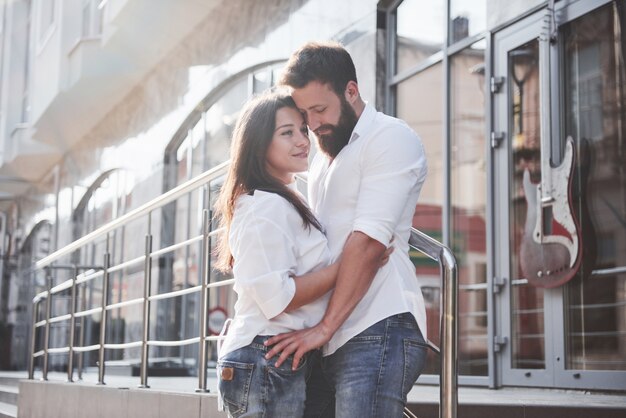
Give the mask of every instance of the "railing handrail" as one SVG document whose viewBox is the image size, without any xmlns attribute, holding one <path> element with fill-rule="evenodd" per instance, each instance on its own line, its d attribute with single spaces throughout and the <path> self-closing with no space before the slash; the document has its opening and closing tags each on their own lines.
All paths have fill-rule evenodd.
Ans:
<svg viewBox="0 0 626 418">
<path fill-rule="evenodd" d="M 49 348 L 48 339 L 50 323 L 54 321 L 66 320 L 65 315 L 52 319 L 50 309 L 50 296 L 62 290 L 72 287 L 72 312 L 69 316 L 72 322 L 89 310 L 76 311 L 76 285 L 84 274 L 78 276 L 77 271 L 78 266 L 74 266 L 74 277 L 54 288 L 48 282 L 48 289 L 34 298 L 33 326 L 31 344 L 31 362 L 29 366 L 29 378 L 33 376 L 34 358 L 44 355 L 43 374 L 46 381 L 48 365 L 48 353 L 60 353 L 62 348 L 70 353 L 100 349 L 99 383 L 104 381 L 104 348 L 122 348 L 130 345 L 143 347 L 142 362 L 142 387 L 147 387 L 147 350 L 147 346 L 188 344 L 200 342 L 199 381 L 200 392 L 206 390 L 206 341 L 215 341 L 221 337 L 205 336 L 208 306 L 201 308 L 201 336 L 185 340 L 165 341 L 148 340 L 146 332 L 149 316 L 144 312 L 144 334 L 143 341 L 120 344 L 105 344 L 102 334 L 100 343 L 96 346 L 76 347 Z M 457 362 L 458 275 L 456 259 L 449 248 L 413 227 L 409 239 L 409 245 L 439 263 L 441 275 L 440 341 L 441 345 L 440 405 L 439 418 L 455 418 L 457 414 L 458 397 L 457 390 L 458 371 Z M 146 215 L 150 216 L 152 211 L 160 208 L 184 195 L 204 186 L 225 173 L 230 161 L 225 162 L 211 169 L 99 228 L 49 255 L 35 264 L 35 269 L 49 268 L 51 263 L 125 224 Z M 216 231 L 212 231 L 206 208 L 203 215 L 202 241 L 203 245 L 202 284 L 196 288 L 183 290 L 184 293 L 202 291 L 202 304 L 207 304 L 206 290 L 212 287 L 234 284 L 232 279 L 209 284 L 208 241 Z M 151 234 L 147 235 L 146 255 L 130 261 L 137 262 L 143 258 L 145 262 L 144 269 L 150 269 L 150 258 L 164 249 L 155 251 L 151 250 Z M 143 299 L 145 310 L 151 300 L 167 296 L 178 295 L 181 291 L 171 292 L 167 294 L 150 295 L 148 286 L 143 298 L 121 303 L 137 303 Z M 45 324 L 44 350 L 35 353 L 35 329 Z M 37 305 L 46 298 L 46 321 L 36 322 Z M 117 266 L 110 266 L 108 248 L 102 273 L 105 277 Z M 104 322 L 106 311 L 110 305 L 103 294 L 102 306 L 98 308 Z M 71 361 L 68 368 L 68 380 L 72 381 Z M 185 244 L 196 243 L 197 238 L 188 239 Z M 96 273 L 89 272 L 95 277 Z"/>
<path fill-rule="evenodd" d="M 35 269 L 42 269 L 61 257 L 73 252 L 82 246 L 94 240 L 119 227 L 143 216 L 158 208 L 162 207 L 195 189 L 224 174 L 230 162 L 229 159 L 215 167 L 176 187 L 112 221 L 56 251 L 35 263 Z"/>
<path fill-rule="evenodd" d="M 458 382 L 457 344 L 458 334 L 458 278 L 457 263 L 453 253 L 449 248 L 417 229 L 412 228 L 409 241 L 409 245 L 418 250 L 439 263 L 441 275 L 440 340 L 441 347 L 440 356 L 441 369 L 440 374 L 440 399 L 439 418 L 453 418 L 457 417 L 458 395 L 457 387 Z"/>
</svg>

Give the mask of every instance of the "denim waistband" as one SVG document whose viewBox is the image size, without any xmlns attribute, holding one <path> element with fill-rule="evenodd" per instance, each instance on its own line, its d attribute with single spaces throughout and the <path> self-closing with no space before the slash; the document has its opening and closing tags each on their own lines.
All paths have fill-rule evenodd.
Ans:
<svg viewBox="0 0 626 418">
<path fill-rule="evenodd" d="M 249 346 L 249 347 L 265 352 L 270 351 L 271 347 L 263 345 L 265 344 L 263 343 L 272 337 L 273 336 L 266 336 L 260 335 L 255 337 Z"/>
</svg>

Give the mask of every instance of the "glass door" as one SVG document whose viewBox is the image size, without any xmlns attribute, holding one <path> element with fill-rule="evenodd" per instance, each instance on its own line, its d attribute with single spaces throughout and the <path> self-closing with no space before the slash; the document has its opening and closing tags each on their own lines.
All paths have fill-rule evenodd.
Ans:
<svg viewBox="0 0 626 418">
<path fill-rule="evenodd" d="M 539 38 L 542 27 L 542 17 L 537 15 L 507 29 L 496 36 L 494 44 L 494 85 L 498 86 L 493 96 L 494 104 L 494 184 L 496 191 L 494 198 L 495 244 L 495 271 L 497 279 L 494 289 L 497 309 L 494 349 L 498 355 L 499 382 L 506 385 L 552 386 L 552 377 L 548 371 L 551 367 L 552 340 L 546 337 L 546 324 L 549 290 L 533 286 L 523 274 L 523 250 L 526 229 L 534 228 L 532 203 L 526 193 L 524 183 L 536 184 L 540 183 L 542 151 L 541 140 L 540 75 L 544 58 Z"/>
<path fill-rule="evenodd" d="M 492 136 L 494 171 L 494 292 L 496 311 L 494 347 L 497 357 L 497 385 L 567 387 L 591 389 L 626 389 L 626 208 L 626 97 L 624 57 L 625 4 L 619 1 L 597 2 L 580 0 L 572 2 L 558 2 L 554 16 L 542 11 L 495 34 L 493 46 L 493 132 Z M 547 21 L 555 30 L 545 31 Z"/>
</svg>

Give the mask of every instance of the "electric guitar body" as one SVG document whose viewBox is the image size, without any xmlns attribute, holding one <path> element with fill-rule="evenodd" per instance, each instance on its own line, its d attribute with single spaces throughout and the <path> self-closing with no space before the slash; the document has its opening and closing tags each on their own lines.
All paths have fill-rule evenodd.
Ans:
<svg viewBox="0 0 626 418">
<path fill-rule="evenodd" d="M 573 138 L 568 137 L 562 162 L 558 167 L 543 166 L 542 171 L 542 180 L 540 184 L 532 184 L 528 170 L 523 174 L 523 187 L 527 203 L 527 216 L 520 251 L 522 272 L 529 283 L 537 287 L 550 288 L 562 285 L 576 275 L 581 265 L 583 257 L 582 237 L 580 223 L 575 214 L 572 192 L 574 165 L 576 158 Z"/>
</svg>

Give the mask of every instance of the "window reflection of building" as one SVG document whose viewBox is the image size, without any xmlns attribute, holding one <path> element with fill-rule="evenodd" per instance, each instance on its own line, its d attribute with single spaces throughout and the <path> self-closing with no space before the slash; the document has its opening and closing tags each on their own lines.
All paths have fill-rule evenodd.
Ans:
<svg viewBox="0 0 626 418">
<path fill-rule="evenodd" d="M 263 91 L 273 85 L 276 79 L 277 65 L 271 64 L 246 71 L 225 82 L 207 97 L 185 121 L 167 148 L 165 158 L 165 190 L 170 189 L 187 181 L 229 159 L 231 133 L 241 108 L 250 95 Z M 163 219 L 160 244 L 161 248 L 193 238 L 200 233 L 202 208 L 207 207 L 206 200 L 215 201 L 221 180 L 212 183 L 205 192 L 200 190 L 184 196 L 166 207 L 162 212 Z M 157 317 L 154 333 L 156 340 L 187 339 L 197 337 L 199 324 L 197 312 L 200 295 L 195 293 L 157 302 L 155 309 Z M 196 287 L 200 282 L 201 245 L 199 243 L 183 247 L 159 258 L 158 281 L 159 293 Z M 234 313 L 233 308 L 236 297 L 229 286 L 209 290 L 209 306 L 223 308 L 231 318 Z M 197 356 L 197 345 L 178 347 L 163 347 L 155 350 L 158 357 L 179 357 L 181 364 L 193 364 Z M 211 282 L 230 278 L 212 269 L 210 276 Z"/>
<path fill-rule="evenodd" d="M 73 241 L 86 235 L 106 223 L 123 215 L 129 210 L 130 204 L 129 192 L 134 184 L 134 177 L 131 172 L 123 169 L 110 169 L 98 176 L 86 189 L 75 207 L 72 215 Z M 113 309 L 107 313 L 108 328 L 107 341 L 114 343 L 121 343 L 142 339 L 141 306 L 136 305 Z M 142 225 L 134 223 L 110 233 L 108 247 L 111 254 L 111 263 L 115 264 L 139 256 L 143 251 L 143 245 L 137 245 L 136 237 L 145 235 L 146 231 Z M 116 303 L 136 298 L 143 297 L 143 269 L 139 265 L 111 274 L 109 280 L 109 302 Z M 85 266 L 103 265 L 101 257 L 107 245 L 104 239 L 84 248 L 80 253 L 73 256 L 72 263 Z M 80 319 L 84 341 L 84 345 L 98 344 L 99 339 L 100 315 L 91 315 Z M 92 280 L 78 286 L 78 291 L 86 297 L 86 307 L 92 308 L 100 305 L 102 294 L 102 281 Z M 140 356 L 138 347 L 124 350 L 110 350 L 107 354 L 107 361 Z M 87 352 L 82 354 L 85 366 L 96 366 L 98 352 Z M 59 271 L 57 280 L 67 279 L 63 273 Z"/>
<path fill-rule="evenodd" d="M 626 22 L 626 8 L 623 2 L 614 2 L 568 24 L 564 30 L 565 42 L 565 105 L 566 133 L 577 141 L 580 152 L 579 164 L 588 164 L 588 179 L 579 171 L 574 192 L 580 202 L 577 211 L 582 214 L 588 209 L 591 220 L 583 219 L 582 231 L 595 231 L 595 235 L 586 233 L 584 247 L 598 249 L 595 264 L 588 268 L 595 270 L 590 276 L 589 271 L 576 277 L 566 286 L 566 368 L 571 369 L 596 370 L 626 370 L 626 224 L 626 112 L 626 85 L 624 81 L 624 26 Z"/>
<path fill-rule="evenodd" d="M 520 253 L 527 215 L 527 202 L 522 183 L 523 173 L 528 169 L 533 182 L 538 183 L 541 179 L 541 158 L 548 158 L 540 154 L 539 84 L 539 45 L 536 39 L 509 52 L 509 69 L 511 81 L 509 111 L 512 163 L 510 175 L 510 214 L 511 218 L 510 235 L 512 250 L 510 261 L 510 275 L 512 279 L 511 312 L 512 367 L 517 368 L 540 369 L 545 368 L 544 301 L 544 291 L 527 284 L 522 274 Z"/>
<path fill-rule="evenodd" d="M 459 269 L 459 325 L 460 331 L 459 346 L 460 372 L 465 375 L 488 375 L 487 289 L 486 220 L 487 197 L 486 182 L 486 165 L 484 76 L 481 71 L 484 67 L 484 42 L 479 42 L 450 57 L 450 127 L 451 229 L 452 233 L 451 246 L 456 256 Z"/>
<path fill-rule="evenodd" d="M 485 101 L 483 90 L 484 77 L 472 70 L 484 63 L 484 42 L 479 42 L 450 57 L 450 138 L 451 202 L 446 202 L 444 138 L 444 68 L 441 62 L 432 65 L 397 84 L 395 96 L 396 116 L 406 121 L 421 136 L 428 159 L 428 177 L 423 187 L 414 217 L 413 226 L 443 242 L 443 208 L 449 203 L 451 208 L 450 228 L 451 232 L 450 242 L 459 263 L 460 288 L 459 355 L 461 373 L 465 375 L 485 376 L 488 372 L 487 309 L 486 242 L 486 178 L 484 109 Z M 440 280 L 438 265 L 416 253 L 411 254 L 424 293 L 428 316 L 429 338 L 438 345 Z M 438 46 L 400 37 L 396 37 L 398 63 L 417 63 L 436 53 Z M 426 374 L 437 373 L 438 362 L 433 355 L 428 363 Z"/>
</svg>

